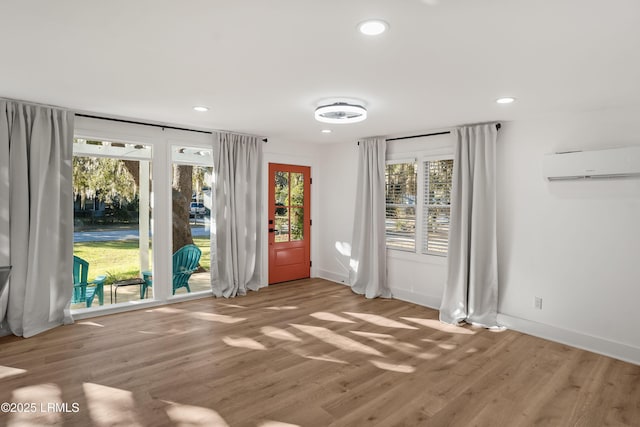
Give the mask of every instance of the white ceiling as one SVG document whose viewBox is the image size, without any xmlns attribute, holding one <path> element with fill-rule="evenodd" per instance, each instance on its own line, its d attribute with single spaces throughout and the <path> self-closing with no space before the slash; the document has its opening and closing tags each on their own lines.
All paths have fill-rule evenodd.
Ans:
<svg viewBox="0 0 640 427">
<path fill-rule="evenodd" d="M 0 1 L 0 37 L 2 49 L 0 67 L 0 96 L 63 106 L 83 111 L 202 128 L 227 130 L 301 142 L 330 142 L 349 141 L 366 136 L 419 132 L 474 122 L 519 119 L 551 113 L 640 106 L 640 0 L 625 0 L 159 0 L 42 0 Z M 365 122 L 349 125 L 324 125 L 315 121 L 312 113 L 320 100 L 337 97 L 364 99 L 370 114 Z M 382 36 L 369 38 L 358 33 L 355 26 L 366 18 L 380 18 L 390 23 L 390 30 Z M 507 95 L 518 98 L 511 106 L 497 105 L 494 99 Z M 202 114 L 192 110 L 193 105 L 208 105 L 212 110 Z M 333 134 L 320 134 L 322 128 L 333 128 Z"/>
</svg>

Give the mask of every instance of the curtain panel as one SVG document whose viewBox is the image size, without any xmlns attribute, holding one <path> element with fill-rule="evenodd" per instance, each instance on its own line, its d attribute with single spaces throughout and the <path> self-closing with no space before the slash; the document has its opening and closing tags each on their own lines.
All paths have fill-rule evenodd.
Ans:
<svg viewBox="0 0 640 427">
<path fill-rule="evenodd" d="M 495 123 L 461 127 L 453 131 L 456 138 L 453 179 L 451 217 L 447 263 L 447 279 L 440 311 L 440 320 L 449 324 L 469 323 L 487 327 L 497 327 L 498 279 L 496 221 L 496 151 L 497 131 Z"/>
<path fill-rule="evenodd" d="M 217 272 L 212 267 L 212 287 L 215 297 L 233 297 L 246 294 L 248 290 L 257 290 L 260 286 L 261 260 L 261 243 L 260 228 L 262 173 L 262 141 L 257 137 L 227 133 L 217 133 L 214 150 L 215 173 L 215 240 L 216 247 L 212 249 L 212 259 L 216 260 Z"/>
<path fill-rule="evenodd" d="M 72 290 L 71 268 L 72 264 L 73 242 L 72 154 L 74 125 L 74 114 L 66 110 L 0 99 L 0 265 L 13 265 L 9 283 L 0 297 L 1 332 L 27 337 L 34 335 L 71 320 L 68 311 Z"/>
<path fill-rule="evenodd" d="M 356 202 L 349 275 L 352 291 L 368 298 L 384 297 L 389 299 L 392 295 L 387 283 L 385 217 L 385 160 L 386 142 L 384 138 L 369 138 L 359 142 Z"/>
</svg>

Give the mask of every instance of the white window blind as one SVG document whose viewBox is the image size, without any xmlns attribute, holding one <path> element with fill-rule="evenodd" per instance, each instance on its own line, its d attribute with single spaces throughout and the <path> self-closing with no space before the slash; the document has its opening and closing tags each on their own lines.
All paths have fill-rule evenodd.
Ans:
<svg viewBox="0 0 640 427">
<path fill-rule="evenodd" d="M 417 163 L 412 161 L 390 163 L 386 164 L 385 179 L 386 213 L 386 239 L 388 248 L 410 251 L 415 251 L 416 245 L 416 210 L 417 188 Z"/>
<path fill-rule="evenodd" d="M 446 256 L 448 249 L 448 239 L 450 220 L 451 198 L 453 167 L 453 159 L 433 160 L 424 162 L 424 186 L 422 218 L 422 254 Z"/>
</svg>

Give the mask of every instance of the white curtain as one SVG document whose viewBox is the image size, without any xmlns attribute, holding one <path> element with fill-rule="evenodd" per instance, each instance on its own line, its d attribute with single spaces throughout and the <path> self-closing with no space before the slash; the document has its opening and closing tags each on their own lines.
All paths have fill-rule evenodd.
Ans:
<svg viewBox="0 0 640 427">
<path fill-rule="evenodd" d="M 392 296 L 386 280 L 386 248 L 385 225 L 385 159 L 386 141 L 382 138 L 369 138 L 359 142 L 358 149 L 358 171 L 355 215 L 350 264 L 350 282 L 353 292 L 364 295 L 368 298 L 383 297 L 388 298 Z"/>
<path fill-rule="evenodd" d="M 495 123 L 461 127 L 454 131 L 456 138 L 452 195 L 451 220 L 449 238 L 447 281 L 440 310 L 440 320 L 447 323 L 456 324 L 464 322 L 489 327 L 497 327 L 498 284 L 497 267 L 496 209 L 496 176 L 495 172 L 497 131 Z"/>
<path fill-rule="evenodd" d="M 217 133 L 215 144 L 215 165 L 214 169 L 215 179 L 215 240 L 216 248 L 212 251 L 217 261 L 217 273 L 212 268 L 212 287 L 214 295 L 218 297 L 232 297 L 246 294 L 248 290 L 257 290 L 260 286 L 261 258 L 260 250 L 261 246 L 260 227 L 262 175 L 262 141 L 257 137 L 227 133 Z"/>
<path fill-rule="evenodd" d="M 0 265 L 13 265 L 9 283 L 0 299 L 1 333 L 29 337 L 71 320 L 68 316 L 68 308 L 72 291 L 72 280 L 71 276 L 73 243 L 72 153 L 74 113 L 64 110 L 0 99 Z"/>
</svg>

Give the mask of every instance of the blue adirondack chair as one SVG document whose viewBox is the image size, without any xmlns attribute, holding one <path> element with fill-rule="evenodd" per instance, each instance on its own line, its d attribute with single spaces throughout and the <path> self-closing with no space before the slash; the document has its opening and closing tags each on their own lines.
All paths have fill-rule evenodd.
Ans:
<svg viewBox="0 0 640 427">
<path fill-rule="evenodd" d="M 184 287 L 190 292 L 189 281 L 190 276 L 198 269 L 201 251 L 198 247 L 192 244 L 184 246 L 173 254 L 173 282 L 172 287 L 174 296 L 177 289 Z M 146 271 L 142 273 L 145 284 L 142 285 L 141 299 L 145 298 L 147 288 L 152 287 L 153 282 L 151 272 Z"/>
<path fill-rule="evenodd" d="M 87 281 L 89 265 L 87 261 L 74 255 L 73 272 L 73 286 L 74 286 L 71 303 L 85 303 L 87 307 L 91 307 L 95 295 L 98 295 L 99 305 L 103 305 L 104 301 L 104 283 L 106 279 L 105 275 L 97 276 L 93 281 L 89 282 Z"/>
</svg>

